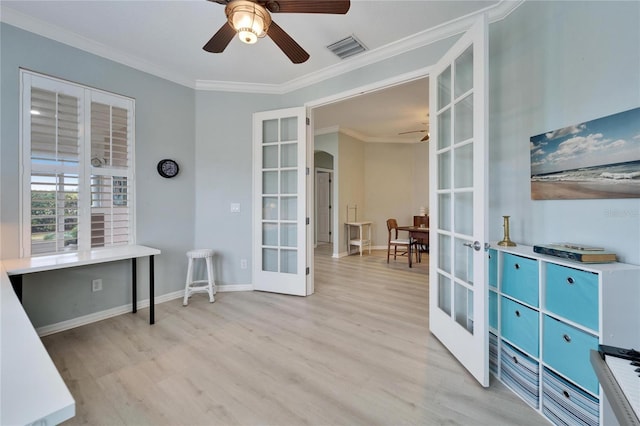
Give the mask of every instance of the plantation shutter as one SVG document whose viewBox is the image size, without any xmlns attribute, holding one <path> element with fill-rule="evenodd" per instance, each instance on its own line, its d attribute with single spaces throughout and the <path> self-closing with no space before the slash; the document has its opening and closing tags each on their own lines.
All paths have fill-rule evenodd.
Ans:
<svg viewBox="0 0 640 426">
<path fill-rule="evenodd" d="M 131 132 L 132 110 L 115 105 L 92 101 L 91 106 L 91 247 L 129 244 L 132 239 L 131 222 L 131 208 L 133 201 L 131 183 L 131 154 L 129 142 Z"/>
<path fill-rule="evenodd" d="M 24 203 L 23 214 L 23 256 L 29 256 L 66 252 L 118 245 L 135 244 L 134 231 L 134 145 L 134 100 L 26 71 L 21 71 L 23 86 L 21 117 L 23 125 L 22 141 L 24 154 L 22 187 Z"/>
<path fill-rule="evenodd" d="M 81 106 L 79 97 L 65 94 L 55 90 L 48 90 L 34 87 L 31 91 L 30 124 L 31 189 L 30 230 L 31 254 L 36 255 L 77 249 L 77 238 L 79 218 L 79 194 L 80 132 Z"/>
</svg>

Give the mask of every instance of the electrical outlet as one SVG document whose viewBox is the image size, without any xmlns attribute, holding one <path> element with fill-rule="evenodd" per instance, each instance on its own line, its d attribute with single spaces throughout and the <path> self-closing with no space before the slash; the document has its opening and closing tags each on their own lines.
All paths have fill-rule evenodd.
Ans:
<svg viewBox="0 0 640 426">
<path fill-rule="evenodd" d="M 247 264 L 247 259 L 241 259 L 240 261 L 240 265 L 241 269 L 247 269 L 248 263 Z"/>
<path fill-rule="evenodd" d="M 102 291 L 102 279 L 95 279 L 93 280 L 92 281 L 92 292 Z"/>
<path fill-rule="evenodd" d="M 240 203 L 231 203 L 230 206 L 230 212 L 233 213 L 239 213 L 240 211 Z"/>
</svg>

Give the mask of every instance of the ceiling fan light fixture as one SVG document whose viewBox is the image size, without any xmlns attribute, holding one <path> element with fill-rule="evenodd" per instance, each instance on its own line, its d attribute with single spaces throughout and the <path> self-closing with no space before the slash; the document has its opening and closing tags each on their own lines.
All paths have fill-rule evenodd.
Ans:
<svg viewBox="0 0 640 426">
<path fill-rule="evenodd" d="M 225 10 L 229 24 L 233 27 L 241 41 L 248 44 L 252 44 L 256 43 L 258 38 L 265 37 L 271 22 L 271 18 L 267 10 L 255 2 L 247 0 L 233 0 L 226 6 Z"/>
</svg>

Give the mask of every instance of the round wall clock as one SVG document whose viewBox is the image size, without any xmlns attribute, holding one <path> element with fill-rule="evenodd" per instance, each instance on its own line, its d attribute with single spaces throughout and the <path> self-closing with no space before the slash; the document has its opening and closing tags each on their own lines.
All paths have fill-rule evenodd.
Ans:
<svg viewBox="0 0 640 426">
<path fill-rule="evenodd" d="M 160 175 L 165 178 L 172 178 L 177 175 L 179 171 L 179 167 L 176 161 L 169 159 L 164 159 L 159 162 L 157 166 L 157 170 Z"/>
</svg>

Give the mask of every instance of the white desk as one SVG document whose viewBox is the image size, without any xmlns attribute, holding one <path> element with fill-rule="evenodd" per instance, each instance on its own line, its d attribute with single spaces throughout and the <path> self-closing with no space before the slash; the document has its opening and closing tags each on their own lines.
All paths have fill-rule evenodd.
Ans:
<svg viewBox="0 0 640 426">
<path fill-rule="evenodd" d="M 368 246 L 368 251 L 371 255 L 371 229 L 372 221 L 361 221 L 359 222 L 347 222 L 345 223 L 347 230 L 347 254 L 351 255 L 351 246 L 358 246 L 360 255 L 362 257 L 363 247 Z M 352 228 L 358 228 L 358 234 L 357 238 L 351 238 L 351 232 Z M 367 233 L 367 237 L 364 239 L 364 232 L 366 228 Z"/>
<path fill-rule="evenodd" d="M 0 403 L 0 425 L 23 425 L 35 423 L 47 425 L 60 423 L 75 416 L 75 402 L 32 325 L 12 287 L 4 267 L 0 266 L 0 388 L 2 389 Z"/>
<path fill-rule="evenodd" d="M 154 324 L 154 255 L 162 253 L 158 249 L 142 246 L 119 246 L 88 251 L 55 255 L 4 260 L 0 264 L 0 364 L 0 387 L 1 391 L 0 408 L 0 425 L 22 425 L 34 423 L 46 425 L 60 423 L 75 416 L 75 402 L 32 325 L 21 304 L 22 292 L 22 274 L 33 273 L 131 259 L 133 277 L 132 281 L 133 313 L 137 311 L 136 259 L 140 257 L 149 257 L 150 324 Z"/>
<path fill-rule="evenodd" d="M 149 257 L 149 276 L 150 324 L 154 324 L 154 255 L 162 253 L 158 249 L 137 245 L 131 246 L 119 246 L 103 248 L 80 252 L 4 260 L 2 262 L 17 296 L 18 300 L 22 301 L 22 275 L 30 273 L 48 271 L 130 259 L 132 260 L 132 312 L 137 313 L 137 284 L 136 259 L 140 257 Z"/>
</svg>

